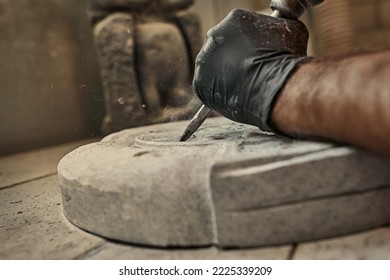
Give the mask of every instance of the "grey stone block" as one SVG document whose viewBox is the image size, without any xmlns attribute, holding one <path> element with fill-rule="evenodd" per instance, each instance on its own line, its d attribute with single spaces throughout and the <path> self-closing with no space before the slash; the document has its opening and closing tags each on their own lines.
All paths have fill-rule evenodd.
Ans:
<svg viewBox="0 0 390 280">
<path fill-rule="evenodd" d="M 222 211 L 216 210 L 216 221 L 218 236 L 218 245 L 222 247 L 243 247 L 276 245 L 302 242 L 327 238 L 364 230 L 389 223 L 390 211 L 389 197 L 390 193 L 390 188 L 382 189 L 360 194 L 351 194 L 343 196 L 336 196 L 324 199 L 316 199 L 281 205 L 263 209 L 254 209 Z"/>
<path fill-rule="evenodd" d="M 205 183 L 209 173 L 208 152 L 200 148 L 196 148 L 191 151 L 182 149 L 174 151 L 167 149 L 166 151 L 138 149 L 133 145 L 126 147 L 116 146 L 109 142 L 103 142 L 83 147 L 63 158 L 59 165 L 59 177 L 63 198 L 64 211 L 70 221 L 80 227 L 110 238 L 141 244 L 165 246 L 208 245 L 213 243 L 211 215 L 209 196 L 209 192 Z M 193 166 L 194 162 L 207 163 L 197 168 L 199 172 L 198 176 L 187 176 Z"/>
<path fill-rule="evenodd" d="M 213 118 L 207 120 L 200 130 L 186 142 L 177 142 L 187 122 L 171 123 L 127 130 L 108 136 L 100 142 L 82 147 L 64 157 L 58 167 L 60 186 L 62 191 L 64 211 L 70 221 L 80 227 L 103 236 L 133 243 L 161 246 L 194 246 L 215 244 L 222 247 L 240 247 L 276 245 L 324 238 L 358 231 L 390 223 L 389 188 L 390 182 L 389 161 L 357 150 L 320 143 L 287 139 L 261 132 L 257 128 L 234 123 L 222 118 Z"/>
<path fill-rule="evenodd" d="M 211 180 L 211 187 L 215 208 L 229 210 L 248 210 L 315 199 L 369 190 L 382 186 L 384 182 L 390 183 L 390 167 L 382 160 L 369 154 L 359 153 L 349 148 L 333 148 L 297 156 L 284 158 L 260 158 L 252 161 L 244 160 L 240 162 L 217 163 L 213 168 Z"/>
</svg>

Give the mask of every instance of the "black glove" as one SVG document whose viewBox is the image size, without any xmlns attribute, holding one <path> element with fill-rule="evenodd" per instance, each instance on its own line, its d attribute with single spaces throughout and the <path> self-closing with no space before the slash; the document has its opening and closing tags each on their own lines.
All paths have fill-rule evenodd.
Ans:
<svg viewBox="0 0 390 280">
<path fill-rule="evenodd" d="M 300 21 L 277 18 L 237 9 L 231 12 L 222 22 L 208 32 L 206 41 L 196 59 L 195 72 L 193 87 L 196 94 L 206 106 L 213 109 L 229 119 L 239 122 L 256 126 L 265 131 L 277 131 L 270 123 L 272 108 L 278 94 L 291 74 L 298 65 L 307 59 L 306 54 L 308 38 L 308 32 L 304 24 Z"/>
</svg>

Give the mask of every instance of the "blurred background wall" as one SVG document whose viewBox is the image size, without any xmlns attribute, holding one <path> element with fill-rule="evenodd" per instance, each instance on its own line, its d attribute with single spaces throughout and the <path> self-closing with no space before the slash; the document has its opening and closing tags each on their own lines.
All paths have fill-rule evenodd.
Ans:
<svg viewBox="0 0 390 280">
<path fill-rule="evenodd" d="M 349 0 L 349 2 L 352 7 L 352 18 L 354 30 L 355 40 L 360 49 L 369 49 L 371 48 L 382 49 L 390 47 L 390 0 Z"/>
<path fill-rule="evenodd" d="M 87 7 L 87 0 L 0 0 L 0 155 L 23 151 L 27 150 L 95 136 L 99 134 L 100 123 L 104 114 L 104 105 L 99 71 L 92 40 L 91 29 L 86 15 Z M 325 0 L 324 4 L 315 8 L 305 16 L 304 20 L 311 30 L 311 50 L 310 54 L 324 56 L 371 50 L 382 50 L 390 47 L 390 0 Z M 270 1 L 258 0 L 197 0 L 193 8 L 202 19 L 203 36 L 208 29 L 215 25 L 232 9 L 237 7 L 257 11 L 263 10 L 265 14 Z"/>
<path fill-rule="evenodd" d="M 390 0 L 325 0 L 324 4 L 315 8 L 310 14 L 310 26 L 312 29 L 312 40 L 315 54 L 320 55 L 338 55 L 343 53 L 369 51 L 382 50 L 390 47 Z"/>
<path fill-rule="evenodd" d="M 102 116 L 103 102 L 98 68 L 93 49 L 90 28 L 86 16 L 86 0 L 0 0 L 0 154 L 6 154 L 70 141 L 95 135 L 98 130 L 100 120 Z"/>
<path fill-rule="evenodd" d="M 310 54 L 323 56 L 336 55 L 352 52 L 380 50 L 390 47 L 390 0 L 325 0 L 322 4 L 313 8 L 302 19 L 310 30 L 312 49 Z M 269 6 L 270 0 L 197 0 L 194 8 L 202 18 L 204 33 L 220 21 L 232 8 L 242 8 L 250 10 L 259 11 L 266 14 L 270 14 Z"/>
</svg>

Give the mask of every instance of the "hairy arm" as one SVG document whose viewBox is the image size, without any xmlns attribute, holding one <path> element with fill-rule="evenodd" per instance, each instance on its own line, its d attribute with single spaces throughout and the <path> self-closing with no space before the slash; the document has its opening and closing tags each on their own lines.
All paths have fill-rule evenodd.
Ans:
<svg viewBox="0 0 390 280">
<path fill-rule="evenodd" d="M 303 64 L 289 79 L 282 90 L 275 104 L 271 118 L 274 125 L 281 131 L 291 135 L 305 137 L 320 137 L 345 143 L 390 156 L 390 51 L 379 53 L 362 55 L 336 60 L 316 60 Z"/>
</svg>

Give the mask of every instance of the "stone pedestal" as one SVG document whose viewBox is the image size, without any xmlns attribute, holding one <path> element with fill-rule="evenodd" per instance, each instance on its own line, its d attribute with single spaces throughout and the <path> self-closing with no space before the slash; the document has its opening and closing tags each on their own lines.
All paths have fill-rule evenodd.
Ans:
<svg viewBox="0 0 390 280">
<path fill-rule="evenodd" d="M 188 122 L 172 123 L 125 130 L 108 136 L 100 142 L 81 147 L 63 158 L 58 167 L 65 216 L 74 224 L 84 229 L 109 238 L 132 243 L 156 246 L 203 246 L 213 244 L 222 247 L 244 247 L 277 245 L 326 238 L 363 230 L 390 223 L 390 168 L 389 161 L 355 149 L 314 142 L 292 140 L 261 132 L 257 128 L 235 123 L 222 118 L 208 119 L 198 132 L 186 142 L 177 142 Z"/>
</svg>

